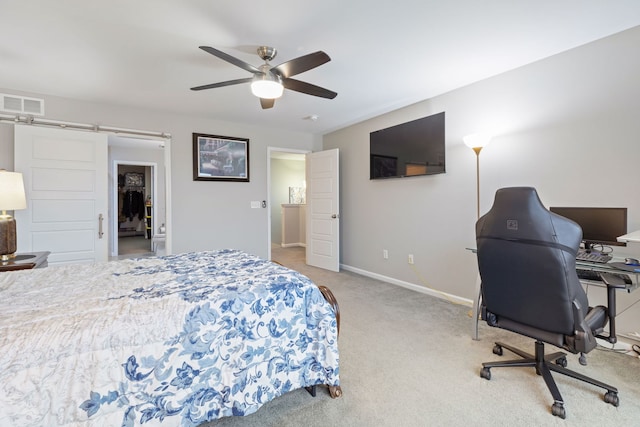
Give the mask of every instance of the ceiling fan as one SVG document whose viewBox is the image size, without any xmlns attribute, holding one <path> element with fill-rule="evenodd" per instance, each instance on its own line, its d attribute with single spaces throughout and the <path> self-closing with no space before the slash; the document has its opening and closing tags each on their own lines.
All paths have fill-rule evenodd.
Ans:
<svg viewBox="0 0 640 427">
<path fill-rule="evenodd" d="M 257 67 L 209 46 L 199 46 L 202 50 L 254 74 L 253 77 L 233 80 L 193 87 L 190 89 L 196 91 L 246 83 L 251 83 L 252 94 L 260 98 L 260 102 L 263 109 L 268 109 L 273 107 L 276 99 L 282 95 L 284 88 L 306 94 L 329 99 L 335 98 L 337 93 L 315 85 L 291 78 L 291 77 L 317 67 L 329 61 L 330 57 L 323 51 L 319 51 L 296 58 L 273 67 L 268 62 L 274 59 L 277 53 L 276 49 L 268 46 L 260 46 L 257 50 L 258 55 L 266 62 Z"/>
</svg>

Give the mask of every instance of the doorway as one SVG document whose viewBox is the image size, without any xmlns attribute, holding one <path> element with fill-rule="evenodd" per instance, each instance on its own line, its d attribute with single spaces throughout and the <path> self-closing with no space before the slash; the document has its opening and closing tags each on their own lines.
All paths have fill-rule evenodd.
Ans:
<svg viewBox="0 0 640 427">
<path fill-rule="evenodd" d="M 269 259 L 279 261 L 273 257 L 277 254 L 282 255 L 287 252 L 304 252 L 306 247 L 306 198 L 305 193 L 306 189 L 305 174 L 306 162 L 305 157 L 306 151 L 268 147 L 268 177 L 269 217 L 268 250 Z"/>
<path fill-rule="evenodd" d="M 165 253 L 165 239 L 162 239 L 162 249 L 154 238 L 160 228 L 166 229 L 169 191 L 166 186 L 168 170 L 165 166 L 164 142 L 156 140 L 144 140 L 128 138 L 109 137 L 110 186 L 110 260 L 143 257 Z"/>
<path fill-rule="evenodd" d="M 153 249 L 151 241 L 155 218 L 153 204 L 155 198 L 155 164 L 145 165 L 116 162 L 117 172 L 117 208 L 115 212 L 117 240 L 113 253 L 120 259 L 130 257 L 149 256 L 153 254 Z"/>
</svg>

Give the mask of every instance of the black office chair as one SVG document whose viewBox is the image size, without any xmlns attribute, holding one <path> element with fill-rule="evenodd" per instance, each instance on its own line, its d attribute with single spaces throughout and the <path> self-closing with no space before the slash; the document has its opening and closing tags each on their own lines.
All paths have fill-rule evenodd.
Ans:
<svg viewBox="0 0 640 427">
<path fill-rule="evenodd" d="M 498 190 L 491 210 L 476 222 L 477 256 L 482 285 L 481 317 L 488 325 L 508 330 L 535 339 L 535 355 L 530 354 L 496 341 L 493 353 L 502 355 L 504 347 L 523 359 L 483 363 L 480 376 L 488 380 L 492 377 L 490 369 L 494 367 L 527 366 L 535 367 L 537 374 L 542 376 L 553 397 L 552 414 L 564 419 L 566 415 L 563 400 L 550 371 L 566 375 L 605 389 L 604 401 L 618 407 L 619 401 L 616 388 L 568 369 L 566 353 L 557 352 L 544 356 L 544 343 L 548 343 L 572 353 L 586 353 L 596 347 L 596 336 L 615 343 L 615 287 L 621 284 L 615 276 L 604 274 L 603 280 L 609 287 L 608 297 L 611 310 L 603 306 L 589 307 L 586 294 L 580 283 L 576 273 L 575 257 L 582 238 L 582 232 L 577 223 L 548 211 L 543 205 L 533 187 L 513 187 Z M 608 320 L 611 324 L 607 336 L 603 332 Z M 586 358 L 580 362 L 586 364 Z"/>
</svg>

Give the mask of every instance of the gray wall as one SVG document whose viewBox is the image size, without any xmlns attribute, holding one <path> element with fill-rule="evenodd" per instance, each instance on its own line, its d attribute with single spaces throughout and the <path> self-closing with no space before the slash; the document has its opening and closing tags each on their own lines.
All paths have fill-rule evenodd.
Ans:
<svg viewBox="0 0 640 427">
<path fill-rule="evenodd" d="M 95 124 L 124 128 L 166 132 L 171 134 L 171 187 L 172 203 L 171 210 L 173 222 L 172 239 L 173 253 L 221 248 L 236 248 L 264 257 L 268 255 L 267 245 L 269 228 L 266 209 L 250 209 L 250 202 L 268 200 L 267 189 L 267 146 L 316 151 L 321 148 L 321 138 L 310 134 L 257 127 L 253 125 L 218 121 L 201 117 L 186 116 L 124 107 L 90 103 L 2 88 L 0 92 L 44 98 L 46 119 Z M 192 181 L 192 133 L 202 133 L 246 138 L 250 138 L 250 183 L 226 182 Z M 13 124 L 0 123 L 0 166 L 13 171 Z"/>
<path fill-rule="evenodd" d="M 639 27 L 602 40 L 326 135 L 322 141 L 310 134 L 283 131 L 209 119 L 81 102 L 6 89 L 1 92 L 45 98 L 47 118 L 171 133 L 173 252 L 232 247 L 267 256 L 267 209 L 250 209 L 250 200 L 267 200 L 266 185 L 267 146 L 309 150 L 340 148 L 341 154 L 341 263 L 352 268 L 471 299 L 477 271 L 475 257 L 464 248 L 474 246 L 473 226 L 476 218 L 475 154 L 461 142 L 468 133 L 487 131 L 497 136 L 481 154 L 481 213 L 490 208 L 495 190 L 503 186 L 528 185 L 536 186 L 545 205 L 622 206 L 629 207 L 629 231 L 640 229 L 640 202 L 635 185 L 639 182 L 640 134 L 640 55 L 636 55 L 640 39 Z M 380 181 L 369 181 L 368 132 L 442 111 L 447 112 L 447 174 Z M 250 183 L 198 182 L 192 180 L 191 132 L 250 138 Z M 619 295 L 619 331 L 640 330 L 640 304 L 624 311 L 638 295 Z M 0 167 L 13 170 L 13 126 L 0 123 Z M 632 246 L 621 252 L 640 255 L 640 247 Z M 415 255 L 415 266 L 407 265 L 407 254 Z M 382 250 L 389 250 L 389 260 L 382 260 Z M 596 303 L 601 294 L 589 291 Z"/>
<path fill-rule="evenodd" d="M 341 152 L 341 262 L 347 268 L 472 299 L 477 270 L 475 256 L 464 248 L 474 246 L 474 225 L 476 218 L 476 155 L 462 143 L 463 136 L 476 132 L 490 132 L 496 136 L 480 155 L 481 214 L 490 208 L 495 191 L 500 187 L 524 185 L 536 187 L 545 206 L 628 206 L 628 231 L 640 230 L 640 194 L 635 186 L 640 182 L 640 142 L 640 56 L 637 52 L 640 41 L 639 27 L 567 52 L 326 135 L 323 142 L 324 149 L 338 148 Z M 446 111 L 447 173 L 442 175 L 375 181 L 369 181 L 369 132 L 435 113 Z M 639 295 L 619 294 L 619 332 L 640 331 L 640 304 L 623 312 Z M 640 255 L 640 243 L 619 252 Z M 590 290 L 595 303 L 603 301 L 602 293 Z M 407 255 L 415 255 L 415 266 L 407 264 Z M 383 249 L 389 250 L 389 260 L 382 259 Z"/>
</svg>

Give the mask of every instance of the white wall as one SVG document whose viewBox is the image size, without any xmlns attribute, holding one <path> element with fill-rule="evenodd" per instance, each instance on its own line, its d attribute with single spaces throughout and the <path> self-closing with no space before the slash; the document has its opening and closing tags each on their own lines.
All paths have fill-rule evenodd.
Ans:
<svg viewBox="0 0 640 427">
<path fill-rule="evenodd" d="M 476 218 L 476 157 L 472 150 L 462 144 L 463 135 L 486 130 L 497 136 L 481 153 L 481 214 L 490 208 L 495 191 L 501 187 L 522 185 L 535 186 L 546 206 L 628 206 L 629 231 L 640 229 L 640 193 L 636 188 L 640 180 L 640 80 L 640 56 L 636 53 L 640 42 L 639 27 L 622 33 L 335 132 L 324 137 L 324 149 L 339 148 L 341 152 L 341 262 L 348 267 L 472 299 L 477 270 L 475 257 L 464 248 L 474 246 L 474 225 Z M 442 111 L 446 112 L 447 173 L 443 175 L 374 181 L 369 181 L 369 132 Z M 618 316 L 618 331 L 640 331 L 640 308 L 639 304 Z M 640 296 L 619 294 L 619 313 Z M 621 253 L 640 255 L 640 246 L 624 248 Z M 602 295 L 591 290 L 592 303 L 602 303 Z M 415 266 L 407 264 L 408 253 L 414 254 Z M 383 248 L 389 250 L 389 260 L 382 259 Z"/>
<path fill-rule="evenodd" d="M 310 134 L 258 127 L 245 124 L 219 121 L 203 117 L 187 116 L 99 104 L 23 92 L 2 88 L 0 92 L 35 97 L 45 99 L 46 119 L 86 123 L 133 129 L 166 132 L 171 134 L 171 186 L 173 230 L 173 253 L 221 248 L 236 248 L 264 257 L 268 255 L 267 243 L 269 230 L 266 209 L 250 209 L 250 202 L 268 200 L 267 189 L 267 146 L 274 146 L 302 150 L 318 151 L 321 147 L 321 138 Z M 250 183 L 226 182 L 192 181 L 192 133 L 202 133 L 246 138 L 250 138 Z M 0 166 L 13 171 L 13 125 L 0 122 Z"/>
</svg>

